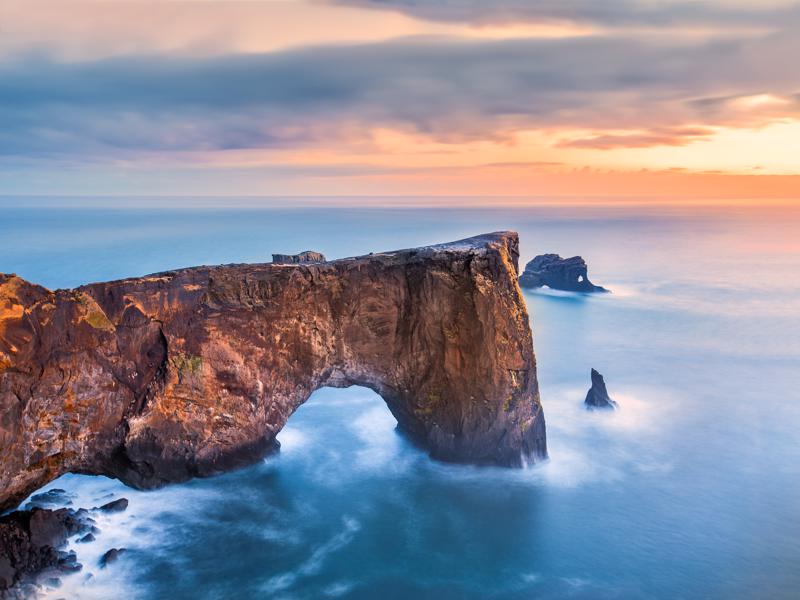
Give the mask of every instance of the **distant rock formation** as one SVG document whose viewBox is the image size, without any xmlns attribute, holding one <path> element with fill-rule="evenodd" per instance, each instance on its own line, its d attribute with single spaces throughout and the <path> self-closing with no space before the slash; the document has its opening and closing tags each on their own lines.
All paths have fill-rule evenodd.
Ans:
<svg viewBox="0 0 800 600">
<path fill-rule="evenodd" d="M 298 264 L 313 263 L 326 262 L 326 259 L 324 255 L 318 252 L 312 251 L 305 251 L 295 255 L 279 254 L 272 254 L 273 264 Z"/>
<path fill-rule="evenodd" d="M 527 288 L 534 288 L 546 286 L 552 289 L 577 292 L 609 292 L 604 287 L 593 285 L 588 278 L 586 261 L 580 256 L 563 259 L 557 254 L 546 254 L 537 256 L 527 264 L 524 271 L 519 280 L 521 286 Z"/>
<path fill-rule="evenodd" d="M 585 406 L 590 409 L 617 409 L 617 403 L 609 397 L 603 376 L 593 368 L 591 370 L 591 380 L 592 384 L 585 399 Z"/>
<path fill-rule="evenodd" d="M 254 462 L 278 446 L 276 437 L 292 413 L 319 387 L 366 386 L 381 395 L 404 432 L 440 460 L 516 466 L 546 458 L 545 428 L 528 314 L 517 282 L 518 236 L 513 232 L 498 232 L 451 243 L 326 262 L 198 267 L 53 292 L 12 275 L 0 275 L 0 510 L 12 508 L 39 487 L 67 472 L 108 475 L 140 489 L 217 473 Z"/>
</svg>

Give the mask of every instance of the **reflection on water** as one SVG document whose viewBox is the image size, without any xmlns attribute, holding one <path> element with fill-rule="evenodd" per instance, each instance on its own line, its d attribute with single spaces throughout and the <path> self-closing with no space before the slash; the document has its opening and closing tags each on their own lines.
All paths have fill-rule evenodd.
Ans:
<svg viewBox="0 0 800 600">
<path fill-rule="evenodd" d="M 138 209 L 4 208 L 0 222 L 0 271 L 12 271 L 53 288 L 194 264 L 266 260 L 272 252 L 317 249 L 331 258 L 455 239 L 489 230 L 516 229 L 521 233 L 523 261 L 543 252 L 585 256 L 593 282 L 612 288 L 613 295 L 585 296 L 542 291 L 525 293 L 532 316 L 551 460 L 525 471 L 436 464 L 396 433 L 394 420 L 380 397 L 362 388 L 320 390 L 293 415 L 281 436 L 282 453 L 248 469 L 150 492 L 137 492 L 108 479 L 69 475 L 48 486 L 68 489 L 74 506 L 95 506 L 119 494 L 131 499 L 126 513 L 99 516 L 102 532 L 93 543 L 75 545 L 85 569 L 47 594 L 54 599 L 161 598 L 204 600 L 238 598 L 466 598 L 793 598 L 800 587 L 800 449 L 795 436 L 800 424 L 800 337 L 800 214 L 796 211 L 653 209 L 617 207 L 480 210 L 242 209 L 187 211 L 174 207 Z M 601 371 L 621 410 L 611 414 L 582 410 L 591 367 Z M 96 567 L 101 554 L 113 546 L 131 550 L 107 570 Z"/>
</svg>

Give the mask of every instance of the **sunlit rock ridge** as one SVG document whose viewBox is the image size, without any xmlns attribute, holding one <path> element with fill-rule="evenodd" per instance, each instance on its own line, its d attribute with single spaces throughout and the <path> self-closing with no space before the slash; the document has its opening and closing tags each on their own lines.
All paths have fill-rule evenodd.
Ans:
<svg viewBox="0 0 800 600">
<path fill-rule="evenodd" d="M 517 467 L 546 457 L 545 424 L 540 401 L 529 317 L 518 284 L 518 235 L 513 232 L 499 232 L 444 244 L 316 263 L 203 266 L 53 292 L 13 275 L 0 275 L 0 508 L 10 508 L 43 484 L 67 472 L 109 475 L 141 489 L 221 472 L 256 460 L 278 446 L 275 438 L 292 413 L 319 387 L 367 386 L 382 396 L 402 430 L 438 460 Z"/>
</svg>

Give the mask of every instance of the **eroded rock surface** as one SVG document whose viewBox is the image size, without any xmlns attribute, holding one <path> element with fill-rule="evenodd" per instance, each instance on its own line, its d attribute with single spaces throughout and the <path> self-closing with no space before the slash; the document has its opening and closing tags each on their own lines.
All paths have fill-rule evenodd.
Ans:
<svg viewBox="0 0 800 600">
<path fill-rule="evenodd" d="M 593 284 L 588 278 L 587 265 L 583 258 L 579 256 L 564 259 L 557 254 L 545 254 L 537 256 L 527 264 L 519 282 L 522 287 L 533 288 L 546 286 L 552 289 L 579 292 L 609 292 L 605 288 Z"/>
<path fill-rule="evenodd" d="M 528 316 L 517 282 L 518 238 L 515 232 L 500 232 L 452 243 L 325 262 L 198 267 L 53 292 L 12 275 L 0 275 L 0 509 L 13 507 L 34 490 L 66 472 L 109 475 L 141 489 L 213 474 L 253 461 L 277 446 L 276 436 L 291 415 L 318 387 L 363 385 L 381 394 L 402 430 L 441 460 L 514 466 L 546 457 L 545 430 Z"/>
</svg>

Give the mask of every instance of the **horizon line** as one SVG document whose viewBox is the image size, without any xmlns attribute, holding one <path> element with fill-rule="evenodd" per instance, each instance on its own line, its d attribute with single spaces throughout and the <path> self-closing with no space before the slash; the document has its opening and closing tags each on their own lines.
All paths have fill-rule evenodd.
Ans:
<svg viewBox="0 0 800 600">
<path fill-rule="evenodd" d="M 562 196 L 512 195 L 456 195 L 452 194 L 410 195 L 384 195 L 364 194 L 342 195 L 263 195 L 137 194 L 130 195 L 116 194 L 0 194 L 0 203 L 6 207 L 33 201 L 43 208 L 70 207 L 102 208 L 97 203 L 104 202 L 103 208 L 124 208 L 116 202 L 123 202 L 126 208 L 157 208 L 148 204 L 155 200 L 175 200 L 175 206 L 163 208 L 237 208 L 229 201 L 245 201 L 237 207 L 295 207 L 422 208 L 455 207 L 472 208 L 581 207 L 647 206 L 658 207 L 674 206 L 689 207 L 800 207 L 800 196 L 735 197 L 725 196 L 670 197 L 665 195 L 566 195 Z M 291 201 L 299 201 L 294 206 L 286 204 Z M 224 201 L 225 206 L 211 205 Z M 130 205 L 137 201 L 142 203 L 137 206 Z"/>
</svg>

